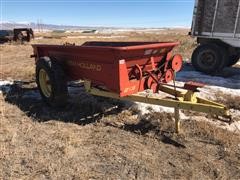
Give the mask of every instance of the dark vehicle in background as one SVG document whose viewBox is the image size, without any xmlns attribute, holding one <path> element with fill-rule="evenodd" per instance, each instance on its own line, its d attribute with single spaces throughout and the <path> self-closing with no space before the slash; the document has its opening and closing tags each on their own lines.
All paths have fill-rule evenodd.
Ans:
<svg viewBox="0 0 240 180">
<path fill-rule="evenodd" d="M 13 31 L 11 30 L 0 30 L 0 42 L 2 43 L 10 41 L 14 40 L 13 39 Z"/>
<path fill-rule="evenodd" d="M 237 63 L 240 57 L 240 0 L 195 0 L 195 4 L 193 16 L 193 20 L 190 35 L 197 38 L 198 46 L 194 51 L 192 55 L 192 63 L 195 69 L 204 73 L 213 74 L 221 71 L 225 67 L 231 66 Z"/>
<path fill-rule="evenodd" d="M 0 30 L 0 41 L 1 43 L 14 41 L 18 41 L 22 43 L 25 41 L 30 42 L 30 40 L 34 38 L 34 33 L 32 29 L 30 28 L 16 28 L 12 30 Z"/>
</svg>

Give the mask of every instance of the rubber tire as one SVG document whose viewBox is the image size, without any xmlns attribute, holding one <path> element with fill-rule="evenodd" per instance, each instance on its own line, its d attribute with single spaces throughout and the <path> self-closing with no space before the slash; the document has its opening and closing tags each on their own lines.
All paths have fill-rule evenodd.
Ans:
<svg viewBox="0 0 240 180">
<path fill-rule="evenodd" d="M 24 37 L 22 33 L 19 33 L 17 36 L 17 40 L 16 41 L 22 44 L 23 44 L 24 40 Z"/>
<path fill-rule="evenodd" d="M 227 66 L 230 67 L 236 64 L 240 59 L 240 55 L 233 55 L 229 57 Z"/>
<path fill-rule="evenodd" d="M 208 74 L 216 74 L 216 73 L 221 71 L 226 65 L 228 54 L 226 49 L 215 44 L 204 44 L 199 46 L 194 50 L 194 51 L 192 55 L 192 64 L 194 68 L 198 71 Z M 205 52 L 203 51 L 211 51 L 211 52 L 215 57 L 215 62 L 212 66 L 212 67 L 206 65 L 206 67 L 203 67 L 203 66 L 199 64 L 199 60 L 201 53 Z"/>
<path fill-rule="evenodd" d="M 61 66 L 57 61 L 51 60 L 48 58 L 39 58 L 41 59 L 37 60 L 36 67 L 36 82 L 42 98 L 47 104 L 53 107 L 63 107 L 67 104 L 68 94 L 68 90 L 66 77 L 62 67 Z M 52 92 L 50 96 L 51 97 L 46 97 L 43 93 L 40 86 L 39 79 L 39 73 L 40 69 L 44 69 L 47 73 L 49 77 L 51 86 L 52 88 Z"/>
</svg>

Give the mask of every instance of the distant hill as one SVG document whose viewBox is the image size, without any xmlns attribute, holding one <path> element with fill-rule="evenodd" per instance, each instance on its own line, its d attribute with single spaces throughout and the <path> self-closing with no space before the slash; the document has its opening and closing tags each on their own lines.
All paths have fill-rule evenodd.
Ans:
<svg viewBox="0 0 240 180">
<path fill-rule="evenodd" d="M 89 29 L 89 28 L 93 29 L 96 27 L 79 26 L 60 25 L 47 24 L 43 24 L 31 23 L 33 22 L 29 23 L 25 22 L 21 23 L 20 21 L 20 23 L 8 22 L 3 22 L 2 24 L 1 22 L 2 28 L 2 29 L 6 29 L 21 28 L 30 28 L 38 30 L 39 28 L 39 30 L 43 29 L 54 30 L 60 30 L 58 29 L 65 30 L 70 30 L 85 29 Z"/>
<path fill-rule="evenodd" d="M 63 25 L 45 24 L 39 24 L 31 22 L 20 22 L 16 23 L 14 22 L 10 22 L 4 21 L 6 22 L 1 23 L 3 29 L 9 30 L 15 28 L 31 28 L 35 30 L 104 30 L 110 29 L 108 30 L 120 30 L 118 29 L 127 30 L 145 30 L 149 29 L 153 30 L 166 29 L 170 29 L 168 28 L 132 28 L 116 27 L 112 27 L 96 26 L 98 27 L 90 26 L 81 26 L 67 25 Z"/>
</svg>

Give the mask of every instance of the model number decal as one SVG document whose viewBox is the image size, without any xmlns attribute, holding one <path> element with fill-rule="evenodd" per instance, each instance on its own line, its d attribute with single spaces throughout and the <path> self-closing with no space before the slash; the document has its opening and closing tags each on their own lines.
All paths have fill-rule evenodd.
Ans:
<svg viewBox="0 0 240 180">
<path fill-rule="evenodd" d="M 130 92 L 134 91 L 136 87 L 134 86 L 130 87 L 128 87 L 124 89 L 124 93 Z"/>
</svg>

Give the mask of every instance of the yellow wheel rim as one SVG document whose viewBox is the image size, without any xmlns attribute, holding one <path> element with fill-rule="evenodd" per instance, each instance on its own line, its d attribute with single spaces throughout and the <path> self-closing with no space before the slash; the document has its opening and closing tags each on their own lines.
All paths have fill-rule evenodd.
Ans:
<svg viewBox="0 0 240 180">
<path fill-rule="evenodd" d="M 39 82 L 41 90 L 45 97 L 50 97 L 52 92 L 52 88 L 50 83 L 50 79 L 47 73 L 44 69 L 40 69 L 39 74 Z"/>
</svg>

